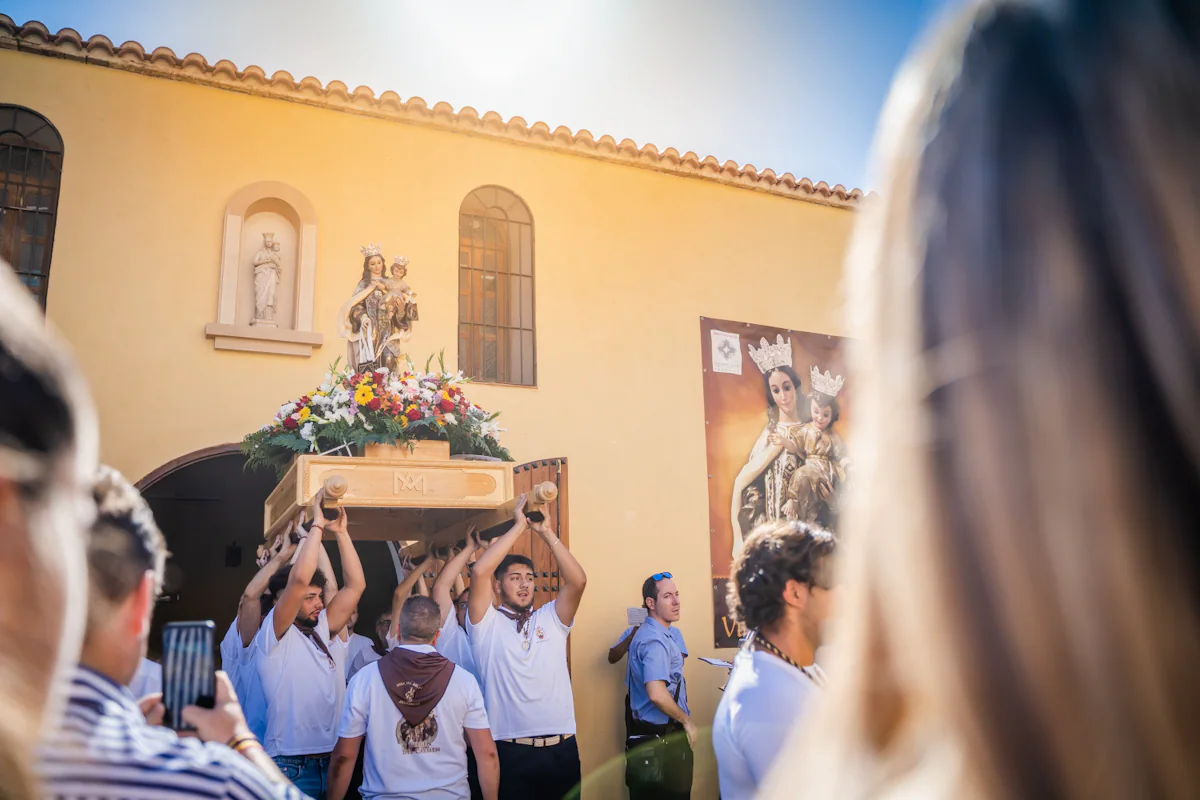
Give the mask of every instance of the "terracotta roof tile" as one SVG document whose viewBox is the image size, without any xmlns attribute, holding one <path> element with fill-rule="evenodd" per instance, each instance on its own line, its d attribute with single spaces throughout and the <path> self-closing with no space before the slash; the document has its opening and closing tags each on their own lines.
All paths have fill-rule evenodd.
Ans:
<svg viewBox="0 0 1200 800">
<path fill-rule="evenodd" d="M 709 157 L 702 158 L 690 151 L 681 156 L 674 147 L 661 152 L 650 142 L 640 147 L 630 139 L 617 140 L 605 134 L 598 139 L 586 129 L 573 133 L 563 125 L 552 130 L 541 120 L 530 125 L 522 117 L 512 116 L 507 122 L 493 110 L 481 115 L 469 105 L 455 113 L 452 106 L 442 101 L 430 108 L 423 98 L 413 96 L 406 101 L 390 90 L 377 97 L 369 87 L 360 86 L 351 91 L 344 83 L 334 80 L 325 85 L 311 75 L 298 80 L 282 69 L 269 77 L 255 64 L 240 70 L 227 59 L 210 65 L 204 56 L 192 53 L 180 58 L 168 47 L 158 47 L 148 54 L 140 43 L 130 41 L 117 46 L 103 34 L 86 39 L 69 27 L 52 34 L 41 22 L 31 21 L 19 26 L 9 17 L 0 13 L 0 48 L 74 60 L 148 75 L 307 104 L 357 114 L 434 127 L 552 149 L 686 177 L 693 177 L 826 205 L 853 208 L 865 196 L 861 190 L 796 178 L 789 172 L 777 177 L 775 171 Z"/>
</svg>

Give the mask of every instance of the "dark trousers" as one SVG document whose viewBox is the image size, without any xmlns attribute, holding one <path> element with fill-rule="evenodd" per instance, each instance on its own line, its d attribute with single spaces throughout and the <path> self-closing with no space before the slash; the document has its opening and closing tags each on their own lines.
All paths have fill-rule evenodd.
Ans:
<svg viewBox="0 0 1200 800">
<path fill-rule="evenodd" d="M 689 800 L 692 785 L 694 756 L 685 732 L 678 725 L 652 726 L 635 721 L 630 738 L 626 742 L 626 784 L 629 788 L 630 800 Z"/>
<path fill-rule="evenodd" d="M 496 742 L 500 765 L 499 800 L 561 800 L 581 782 L 581 769 L 576 737 L 571 738 L 549 747 L 537 747 L 502 741 Z"/>
</svg>

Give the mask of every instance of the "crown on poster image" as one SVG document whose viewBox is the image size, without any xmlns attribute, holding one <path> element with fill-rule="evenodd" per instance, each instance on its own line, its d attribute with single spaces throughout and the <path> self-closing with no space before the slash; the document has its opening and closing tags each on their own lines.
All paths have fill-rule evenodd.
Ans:
<svg viewBox="0 0 1200 800">
<path fill-rule="evenodd" d="M 810 371 L 810 391 L 833 397 L 836 397 L 844 385 L 844 378 L 840 375 L 834 378 L 828 369 L 822 374 L 814 364 Z"/>
<path fill-rule="evenodd" d="M 785 341 L 781 333 L 777 335 L 775 344 L 769 344 L 764 336 L 760 341 L 760 346 L 757 351 L 751 343 L 747 345 L 751 357 L 761 372 L 765 374 L 775 368 L 786 366 L 791 367 L 792 363 L 792 346 L 790 338 Z"/>
</svg>

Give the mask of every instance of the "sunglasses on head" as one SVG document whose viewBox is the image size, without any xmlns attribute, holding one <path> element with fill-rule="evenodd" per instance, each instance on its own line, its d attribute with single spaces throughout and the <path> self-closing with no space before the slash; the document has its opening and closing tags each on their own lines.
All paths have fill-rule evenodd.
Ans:
<svg viewBox="0 0 1200 800">
<path fill-rule="evenodd" d="M 654 574 L 650 578 L 656 582 L 665 579 L 670 579 L 674 576 L 669 572 L 662 572 Z"/>
</svg>

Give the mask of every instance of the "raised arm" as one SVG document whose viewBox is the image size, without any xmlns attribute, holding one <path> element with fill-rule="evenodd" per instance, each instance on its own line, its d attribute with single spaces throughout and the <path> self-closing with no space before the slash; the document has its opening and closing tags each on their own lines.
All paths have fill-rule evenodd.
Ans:
<svg viewBox="0 0 1200 800">
<path fill-rule="evenodd" d="M 611 647 L 608 654 L 608 662 L 611 664 L 617 664 L 627 653 L 633 638 L 640 626 L 631 626 L 626 636 L 616 644 Z"/>
<path fill-rule="evenodd" d="M 528 526 L 524 511 L 526 497 L 523 493 L 518 499 L 513 512 L 514 524 L 511 529 L 492 543 L 476 561 L 471 569 L 472 581 L 468 604 L 468 613 L 470 622 L 476 625 L 480 623 L 493 600 L 493 582 L 495 570 L 506 555 L 510 552 L 516 541 Z"/>
<path fill-rule="evenodd" d="M 561 583 L 555 602 L 555 609 L 560 620 L 565 626 L 571 626 L 586 587 L 587 579 L 585 571 L 551 527 L 548 519 L 532 524 L 532 530 L 542 537 L 554 556 L 558 564 Z"/>
<path fill-rule="evenodd" d="M 454 609 L 451 591 L 456 579 L 461 579 L 461 574 L 474 550 L 477 542 L 474 538 L 474 529 L 470 528 L 468 532 L 467 543 L 460 552 L 454 555 L 448 562 L 438 575 L 432 588 L 432 598 L 437 604 L 441 613 L 441 622 L 445 622 Z"/>
<path fill-rule="evenodd" d="M 416 586 L 417 593 L 423 597 L 430 597 L 430 590 L 426 578 L 426 571 L 423 569 L 419 571 L 419 577 Z M 441 563 L 437 558 L 429 562 L 430 570 L 433 574 L 440 574 Z"/>
<path fill-rule="evenodd" d="M 323 549 L 322 540 L 324 525 L 324 518 L 317 518 L 314 522 L 299 548 L 285 588 L 276 602 L 273 625 L 276 639 L 280 639 L 294 622 L 319 561 L 319 551 Z"/>
<path fill-rule="evenodd" d="M 387 636 L 393 640 L 399 640 L 399 626 L 402 607 L 405 601 L 411 595 L 413 588 L 421 578 L 422 570 L 415 565 L 409 564 L 408 565 L 408 572 L 394 590 L 391 611 L 391 624 Z"/>
<path fill-rule="evenodd" d="M 318 553 L 318 566 L 325 578 L 322 594 L 323 602 L 327 608 L 339 591 L 338 585 L 327 550 L 323 545 Z M 336 632 L 331 630 L 332 633 Z"/>
<path fill-rule="evenodd" d="M 345 509 L 339 509 L 338 518 L 328 526 L 336 535 L 342 568 L 343 587 L 327 605 L 327 620 L 331 634 L 342 629 L 346 626 L 366 587 L 366 582 L 360 559 L 347 528 L 347 517 Z"/>
<path fill-rule="evenodd" d="M 297 549 L 297 545 L 291 541 L 291 529 L 284 534 L 284 540 L 280 550 L 259 570 L 247 585 L 239 601 L 236 623 L 243 647 L 248 647 L 257 633 L 262 621 L 262 596 L 267 589 L 271 577 L 289 562 Z"/>
</svg>

